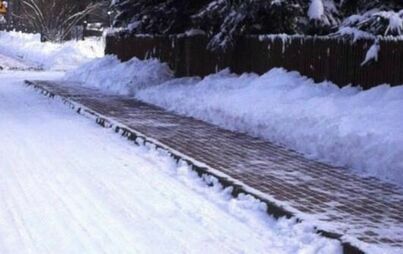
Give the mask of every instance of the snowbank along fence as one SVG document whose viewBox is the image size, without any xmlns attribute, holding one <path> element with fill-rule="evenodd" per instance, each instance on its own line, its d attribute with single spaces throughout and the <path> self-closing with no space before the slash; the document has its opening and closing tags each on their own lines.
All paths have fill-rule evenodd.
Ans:
<svg viewBox="0 0 403 254">
<path fill-rule="evenodd" d="M 204 35 L 188 36 L 152 36 L 140 35 L 127 37 L 108 35 L 106 39 L 106 54 L 116 54 L 121 60 L 125 61 L 135 57 L 142 59 L 155 57 L 169 64 L 177 76 L 205 76 L 228 67 L 235 73 L 253 72 L 262 74 L 274 67 L 283 67 L 289 70 L 295 70 L 319 82 L 328 79 L 341 87 L 350 84 L 363 86 L 364 90 L 383 83 L 394 85 L 403 84 L 403 41 L 385 39 L 379 41 L 380 48 L 377 61 L 372 61 L 362 66 L 368 50 L 375 42 L 370 39 L 362 39 L 355 41 L 345 38 L 290 36 L 250 36 L 240 38 L 234 48 L 224 53 L 211 52 L 207 48 L 208 39 Z"/>
</svg>

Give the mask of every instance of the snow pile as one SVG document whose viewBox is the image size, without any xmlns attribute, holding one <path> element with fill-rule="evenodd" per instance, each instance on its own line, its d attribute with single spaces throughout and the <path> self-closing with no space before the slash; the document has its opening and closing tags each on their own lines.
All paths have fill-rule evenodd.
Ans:
<svg viewBox="0 0 403 254">
<path fill-rule="evenodd" d="M 27 70 L 31 68 L 32 67 L 16 59 L 2 55 L 0 53 L 0 70 L 9 70 L 14 69 L 23 70 Z"/>
<path fill-rule="evenodd" d="M 78 69 L 67 72 L 65 78 L 66 80 L 83 82 L 86 84 L 92 84 L 104 89 L 109 90 L 118 94 L 134 95 L 137 90 L 151 86 L 160 84 L 172 78 L 172 73 L 167 64 L 163 64 L 158 61 L 159 60 L 153 59 L 142 61 L 136 58 L 134 58 L 127 62 L 120 62 L 116 56 L 105 56 L 104 58 L 96 59 L 83 65 Z"/>
<path fill-rule="evenodd" d="M 243 132 L 281 144 L 305 154 L 308 157 L 347 167 L 362 173 L 371 175 L 403 185 L 403 86 L 391 88 L 386 84 L 366 91 L 351 87 L 339 88 L 328 81 L 317 84 L 295 72 L 288 72 L 282 69 L 274 69 L 263 75 L 247 74 L 238 76 L 225 71 L 209 76 L 203 79 L 193 78 L 172 79 L 159 85 L 136 90 L 135 97 L 146 102 L 157 105 L 172 111 L 213 123 L 227 129 Z M 80 81 L 114 92 L 131 94 L 125 89 L 117 91 L 126 81 L 127 73 L 117 72 L 118 68 L 110 68 L 109 75 L 114 77 L 115 87 L 107 80 L 96 79 L 94 83 L 88 83 L 85 78 Z M 91 71 L 90 75 L 94 77 L 108 71 L 104 69 L 90 69 L 77 72 Z M 144 82 L 134 77 L 130 86 L 143 86 Z M 147 66 L 150 60 L 143 62 Z M 78 79 L 86 75 L 77 75 Z M 137 75 L 133 69 L 133 76 Z M 97 60 L 101 63 L 106 60 Z"/>
<path fill-rule="evenodd" d="M 0 54 L 19 59 L 33 67 L 46 69 L 59 70 L 70 69 L 94 58 L 103 56 L 104 44 L 102 40 L 93 38 L 82 41 L 69 41 L 61 44 L 49 42 L 41 43 L 39 34 L 29 34 L 18 32 L 0 32 Z"/>
</svg>

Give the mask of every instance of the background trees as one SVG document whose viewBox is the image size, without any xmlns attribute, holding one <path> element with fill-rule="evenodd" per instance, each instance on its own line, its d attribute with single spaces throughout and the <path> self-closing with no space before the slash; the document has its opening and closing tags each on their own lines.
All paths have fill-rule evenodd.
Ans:
<svg viewBox="0 0 403 254">
<path fill-rule="evenodd" d="M 212 38 L 209 44 L 210 49 L 226 49 L 232 47 L 236 37 L 242 34 L 270 34 L 285 33 L 289 34 L 304 33 L 304 28 L 307 24 L 307 20 L 303 18 L 303 11 L 297 0 L 281 1 L 247 0 L 219 0 L 217 1 L 210 1 L 210 3 L 202 7 L 196 14 L 191 17 L 193 26 L 206 31 Z"/>
<path fill-rule="evenodd" d="M 65 40 L 70 34 L 73 28 L 84 21 L 90 14 L 96 13 L 99 9 L 108 7 L 109 1 L 74 0 L 73 0 L 21 0 L 12 2 L 12 14 L 14 18 L 14 23 L 33 31 L 40 32 L 43 40 L 60 41 Z"/>
<path fill-rule="evenodd" d="M 399 10 L 403 8 L 403 1 L 397 0 L 265 0 L 195 0 L 191 1 L 185 0 L 112 0 L 112 6 L 117 14 L 114 21 L 114 27 L 127 27 L 131 33 L 149 33 L 156 34 L 179 33 L 191 28 L 199 28 L 212 37 L 211 45 L 226 47 L 231 44 L 235 36 L 242 34 L 284 33 L 289 34 L 327 34 L 335 32 L 341 27 L 348 26 L 375 34 L 399 34 L 400 17 Z M 392 28 L 389 23 L 394 23 Z"/>
<path fill-rule="evenodd" d="M 201 7 L 209 2 L 209 0 L 139 0 L 114 0 L 112 3 L 112 7 L 117 13 L 114 22 L 114 27 L 128 27 L 132 32 L 137 33 L 164 34 L 179 33 L 191 28 L 191 18 Z"/>
<path fill-rule="evenodd" d="M 360 31 L 374 35 L 399 35 L 403 32 L 402 17 L 403 1 L 397 0 L 254 0 L 111 0 L 10 0 L 11 11 L 16 18 L 16 23 L 42 33 L 45 40 L 63 40 L 70 34 L 71 28 L 80 23 L 90 14 L 105 10 L 111 7 L 115 14 L 113 21 L 114 27 L 124 27 L 127 33 L 167 34 L 182 33 L 191 29 L 198 29 L 204 31 L 211 39 L 209 47 L 215 50 L 224 50 L 233 46 L 237 36 L 244 34 L 276 34 L 280 33 L 291 34 L 325 35 L 335 33 L 342 29 L 344 36 L 348 32 Z"/>
<path fill-rule="evenodd" d="M 268 0 L 159 0 L 113 0 L 111 5 L 117 14 L 114 21 L 114 27 L 126 27 L 126 33 L 142 33 L 159 34 L 182 33 L 192 28 L 203 30 L 211 39 L 209 47 L 216 50 L 230 48 L 234 43 L 236 37 L 243 34 L 308 34 L 313 35 L 340 34 L 364 32 L 374 36 L 379 35 L 389 35 L 393 36 L 400 35 L 403 31 L 403 1 L 398 0 Z"/>
</svg>

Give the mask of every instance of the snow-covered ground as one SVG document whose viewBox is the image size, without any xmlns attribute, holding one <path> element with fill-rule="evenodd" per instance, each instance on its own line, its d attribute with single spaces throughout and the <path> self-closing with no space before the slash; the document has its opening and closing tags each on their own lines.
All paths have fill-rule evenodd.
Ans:
<svg viewBox="0 0 403 254">
<path fill-rule="evenodd" d="M 104 43 L 102 39 L 97 39 L 93 38 L 82 41 L 70 41 L 60 44 L 48 42 L 44 43 L 40 43 L 40 34 L 29 34 L 18 32 L 4 32 L 0 31 L 0 54 L 22 61 L 30 67 L 57 70 L 63 70 L 73 68 L 94 58 L 103 56 L 104 52 Z"/>
<path fill-rule="evenodd" d="M 33 67 L 19 60 L 6 56 L 0 54 L 0 70 L 7 70 L 14 69 L 23 70 L 27 70 L 33 68 Z"/>
<path fill-rule="evenodd" d="M 270 140 L 301 152 L 308 157 L 324 161 L 336 165 L 344 166 L 363 174 L 374 176 L 403 186 L 403 86 L 391 87 L 384 85 L 365 91 L 351 87 L 339 88 L 328 81 L 317 84 L 296 72 L 288 72 L 282 69 L 274 69 L 261 76 L 253 74 L 235 75 L 225 71 L 203 78 L 189 78 L 175 79 L 171 78 L 167 66 L 154 60 L 140 61 L 134 58 L 131 62 L 121 63 L 111 55 L 88 63 L 68 73 L 64 79 L 83 82 L 88 86 L 93 86 L 116 93 L 132 95 L 139 99 L 162 107 L 175 112 L 207 121 L 228 129 L 243 132 Z"/>
<path fill-rule="evenodd" d="M 27 79 L 56 79 L 61 77 L 61 72 L 18 72 L 2 71 L 0 75 L 0 179 L 0 253 L 296 253 L 342 253 L 338 242 L 317 236 L 310 227 L 288 219 L 274 220 L 265 213 L 263 204 L 246 196 L 234 199 L 218 186 L 208 187 L 185 165 L 178 165 L 165 154 L 146 147 L 138 147 L 115 134 L 99 127 L 93 122 L 79 116 L 59 102 L 47 98 L 24 86 L 22 80 Z"/>
</svg>

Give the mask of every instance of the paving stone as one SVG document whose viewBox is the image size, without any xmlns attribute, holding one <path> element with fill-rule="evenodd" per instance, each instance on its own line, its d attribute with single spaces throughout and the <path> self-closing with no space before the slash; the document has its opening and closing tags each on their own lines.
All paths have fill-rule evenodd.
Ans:
<svg viewBox="0 0 403 254">
<path fill-rule="evenodd" d="M 307 159 L 296 152 L 269 142 L 238 133 L 221 129 L 215 126 L 192 118 L 180 116 L 166 111 L 160 108 L 123 96 L 113 96 L 105 94 L 97 90 L 64 83 L 36 82 L 35 84 L 43 89 L 70 100 L 81 104 L 107 117 L 160 142 L 188 156 L 228 175 L 263 193 L 275 198 L 280 206 L 285 204 L 297 211 L 296 217 L 311 218 L 333 228 L 336 233 L 357 239 L 369 244 L 381 244 L 385 246 L 391 246 L 403 249 L 403 190 L 397 186 L 383 182 L 372 177 L 361 177 L 346 169 Z"/>
</svg>

